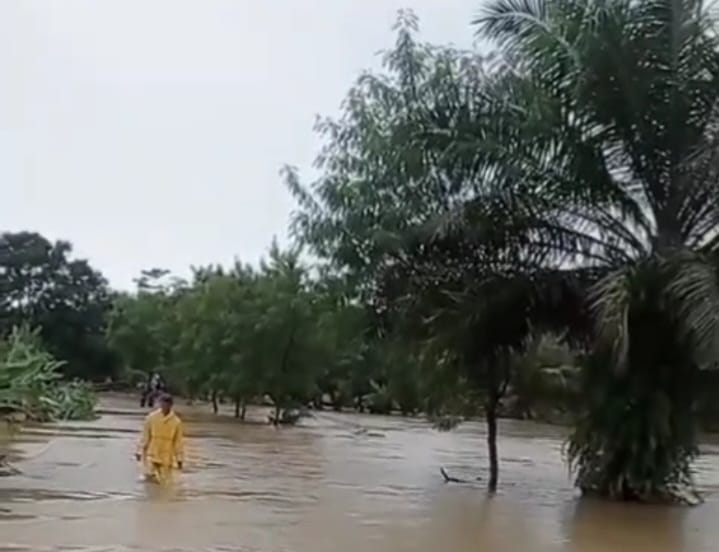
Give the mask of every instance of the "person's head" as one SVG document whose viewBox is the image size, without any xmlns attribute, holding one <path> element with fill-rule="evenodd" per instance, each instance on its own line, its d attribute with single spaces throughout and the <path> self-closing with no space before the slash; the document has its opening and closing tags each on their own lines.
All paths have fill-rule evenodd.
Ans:
<svg viewBox="0 0 719 552">
<path fill-rule="evenodd" d="M 160 396 L 159 401 L 160 408 L 164 415 L 166 415 L 170 413 L 173 407 L 173 399 L 171 395 L 165 393 Z"/>
</svg>

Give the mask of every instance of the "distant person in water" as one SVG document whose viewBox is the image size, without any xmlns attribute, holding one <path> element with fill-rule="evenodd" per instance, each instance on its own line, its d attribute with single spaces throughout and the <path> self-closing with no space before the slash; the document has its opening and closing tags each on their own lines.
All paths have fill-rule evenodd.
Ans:
<svg viewBox="0 0 719 552">
<path fill-rule="evenodd" d="M 150 401 L 152 384 L 154 373 L 149 373 L 142 387 L 141 399 L 140 404 L 141 408 L 148 406 L 152 407 L 152 404 L 149 404 Z"/>
<path fill-rule="evenodd" d="M 183 423 L 173 410 L 173 398 L 168 394 L 162 394 L 159 399 L 159 408 L 146 416 L 140 442 L 136 454 L 136 460 L 144 463 L 146 480 L 162 483 L 169 481 L 175 468 L 182 469 L 184 456 L 183 429 Z"/>
<path fill-rule="evenodd" d="M 140 406 L 144 408 L 146 405 L 152 408 L 156 399 L 165 389 L 165 385 L 160 373 L 154 372 L 147 381 L 143 390 Z"/>
</svg>

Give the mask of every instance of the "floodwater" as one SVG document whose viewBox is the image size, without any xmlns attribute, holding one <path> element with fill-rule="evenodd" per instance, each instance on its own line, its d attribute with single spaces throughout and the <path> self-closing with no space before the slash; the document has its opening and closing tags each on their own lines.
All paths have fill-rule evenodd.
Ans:
<svg viewBox="0 0 719 552">
<path fill-rule="evenodd" d="M 105 414 L 95 422 L 52 425 L 26 429 L 5 447 L 21 474 L 0 478 L 0 551 L 41 550 L 103 551 L 107 550 L 321 552 L 473 552 L 480 550 L 511 552 L 716 551 L 719 534 L 719 446 L 707 445 L 696 472 L 707 503 L 694 509 L 613 504 L 577 498 L 561 456 L 563 437 L 559 429 L 521 422 L 505 422 L 500 425 L 501 478 L 499 495 L 488 499 L 481 484 L 444 484 L 438 469 L 444 465 L 451 475 L 467 479 L 487 475 L 483 426 L 470 423 L 451 433 L 435 432 L 420 420 L 328 413 L 303 421 L 302 427 L 276 429 L 262 424 L 240 424 L 228 417 L 216 418 L 200 409 L 177 406 L 187 423 L 187 469 L 165 490 L 139 481 L 140 470 L 132 457 L 143 412 L 117 399 L 105 403 Z M 266 414 L 259 410 L 250 412 L 258 421 Z"/>
</svg>

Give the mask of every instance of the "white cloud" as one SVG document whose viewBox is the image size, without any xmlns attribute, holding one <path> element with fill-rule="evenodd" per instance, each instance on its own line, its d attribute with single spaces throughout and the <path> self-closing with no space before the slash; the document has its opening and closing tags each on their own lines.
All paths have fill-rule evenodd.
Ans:
<svg viewBox="0 0 719 552">
<path fill-rule="evenodd" d="M 319 144 L 311 129 L 316 114 L 333 114 L 360 70 L 377 64 L 376 52 L 393 44 L 391 26 L 398 8 L 411 7 L 420 15 L 425 40 L 469 45 L 473 39 L 469 22 L 478 5 L 467 0 L 269 0 L 5 0 L 0 3 L 0 73 L 5 77 L 0 92 L 0 228 L 7 230 L 35 229 L 52 238 L 68 239 L 118 286 L 127 286 L 141 269 L 159 265 L 183 274 L 190 264 L 231 261 L 234 256 L 254 262 L 265 250 L 273 235 L 284 237 L 292 202 L 277 173 L 284 162 L 308 170 Z"/>
</svg>

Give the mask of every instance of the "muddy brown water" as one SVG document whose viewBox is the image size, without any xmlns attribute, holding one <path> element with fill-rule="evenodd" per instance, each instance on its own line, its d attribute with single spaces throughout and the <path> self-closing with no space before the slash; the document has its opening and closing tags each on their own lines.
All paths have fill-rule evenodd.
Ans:
<svg viewBox="0 0 719 552">
<path fill-rule="evenodd" d="M 0 551 L 42 550 L 255 551 L 368 552 L 467 552 L 481 550 L 509 552 L 714 551 L 719 541 L 719 446 L 707 443 L 695 470 L 707 503 L 693 509 L 623 505 L 580 499 L 573 489 L 561 454 L 564 437 L 560 429 L 522 422 L 502 422 L 500 448 L 502 464 L 500 493 L 489 500 L 481 485 L 444 485 L 438 467 L 445 466 L 452 475 L 467 478 L 487 475 L 483 426 L 470 423 L 451 433 L 437 433 L 419 420 L 325 413 L 305 421 L 303 427 L 276 429 L 261 424 L 238 424 L 231 418 L 215 417 L 198 408 L 177 406 L 187 423 L 188 469 L 166 490 L 139 481 L 140 470 L 132 458 L 142 412 L 124 399 L 105 400 L 105 413 L 98 421 L 28 428 L 9 442 L 1 443 L 23 474 L 0 478 Z M 260 420 L 265 412 L 251 411 Z"/>
</svg>

